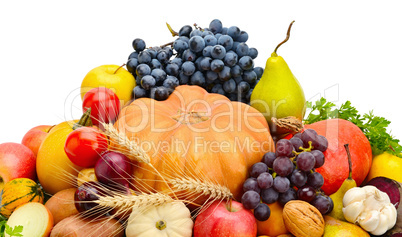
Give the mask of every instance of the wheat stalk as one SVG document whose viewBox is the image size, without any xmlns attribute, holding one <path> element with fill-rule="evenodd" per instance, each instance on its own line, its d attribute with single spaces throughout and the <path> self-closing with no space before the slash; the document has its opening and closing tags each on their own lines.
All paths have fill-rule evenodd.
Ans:
<svg viewBox="0 0 402 237">
<path fill-rule="evenodd" d="M 189 191 L 195 194 L 199 194 L 207 196 L 212 199 L 218 199 L 222 200 L 225 199 L 229 200 L 233 198 L 233 195 L 227 187 L 206 180 L 202 180 L 197 178 L 186 177 L 182 178 L 169 178 L 168 180 L 172 187 L 168 184 L 167 180 L 160 173 L 152 164 L 150 158 L 144 150 L 134 142 L 129 139 L 124 133 L 120 132 L 111 124 L 105 123 L 101 123 L 105 129 L 105 133 L 113 143 L 121 145 L 124 148 L 116 148 L 116 152 L 117 151 L 125 155 L 130 159 L 148 164 L 163 181 L 171 191 L 175 198 L 178 199 L 175 192 L 182 191 Z M 120 203 L 124 203 L 124 199 L 130 199 L 132 198 L 137 199 L 136 196 L 127 198 L 129 196 L 117 196 L 107 199 L 111 202 L 113 202 L 115 197 L 121 200 L 115 200 L 115 205 L 123 205 Z M 128 203 L 132 203 L 129 200 Z"/>
<path fill-rule="evenodd" d="M 169 182 L 173 185 L 173 189 L 177 191 L 190 191 L 198 194 L 202 194 L 206 196 L 208 196 L 213 199 L 219 199 L 221 200 L 226 199 L 228 200 L 233 198 L 233 195 L 227 187 L 207 181 L 188 177 L 184 178 L 177 178 L 169 179 Z"/>
<path fill-rule="evenodd" d="M 119 132 L 111 123 L 102 123 L 105 131 L 104 133 L 108 136 L 111 141 L 124 147 L 124 149 L 120 149 L 118 148 L 114 150 L 117 151 L 128 157 L 129 159 L 148 164 L 153 170 L 162 180 L 167 186 L 170 190 L 170 188 L 165 179 L 160 173 L 152 164 L 150 158 L 146 152 L 139 146 L 135 142 L 130 140 L 123 132 Z M 171 190 L 173 195 L 177 198 L 175 193 Z"/>
<path fill-rule="evenodd" d="M 150 158 L 146 152 L 137 144 L 133 141 L 129 140 L 127 136 L 122 132 L 117 131 L 117 129 L 110 123 L 102 123 L 102 124 L 105 130 L 103 134 L 107 135 L 112 142 L 123 146 L 123 147 L 128 150 L 121 149 L 117 150 L 120 152 L 129 158 L 129 159 L 149 164 L 150 162 Z"/>
<path fill-rule="evenodd" d="M 136 195 L 127 195 L 115 193 L 114 195 L 108 196 L 99 196 L 98 200 L 93 201 L 101 206 L 123 209 L 127 209 L 143 207 L 152 206 L 157 206 L 176 201 L 167 195 L 162 193 L 155 193 Z"/>
</svg>

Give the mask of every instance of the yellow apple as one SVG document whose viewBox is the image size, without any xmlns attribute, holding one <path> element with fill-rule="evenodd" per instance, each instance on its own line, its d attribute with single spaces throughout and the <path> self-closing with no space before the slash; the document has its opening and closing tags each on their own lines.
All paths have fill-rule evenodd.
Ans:
<svg viewBox="0 0 402 237">
<path fill-rule="evenodd" d="M 81 86 L 81 99 L 83 99 L 85 93 L 93 88 L 100 87 L 105 87 L 110 89 L 116 94 L 120 101 L 122 106 L 129 102 L 132 98 L 133 90 L 136 85 L 135 79 L 132 74 L 122 67 L 117 65 L 103 65 L 90 70 L 87 74 L 83 80 Z"/>
<path fill-rule="evenodd" d="M 376 156 L 373 158 L 371 167 L 369 173 L 367 177 L 367 181 L 369 181 L 373 178 L 380 176 L 386 177 L 395 180 L 399 182 L 402 182 L 402 158 L 400 158 L 394 155 L 393 155 L 386 152 Z"/>
</svg>

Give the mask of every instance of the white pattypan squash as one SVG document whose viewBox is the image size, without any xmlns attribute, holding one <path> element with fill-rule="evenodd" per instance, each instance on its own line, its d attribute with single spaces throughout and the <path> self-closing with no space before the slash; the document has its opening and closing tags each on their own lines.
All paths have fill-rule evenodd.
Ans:
<svg viewBox="0 0 402 237">
<path fill-rule="evenodd" d="M 129 237 L 192 237 L 193 223 L 189 209 L 181 202 L 171 202 L 173 203 L 168 203 L 158 206 L 153 206 L 145 208 L 133 208 L 133 210 L 129 217 L 126 229 L 126 236 Z"/>
</svg>

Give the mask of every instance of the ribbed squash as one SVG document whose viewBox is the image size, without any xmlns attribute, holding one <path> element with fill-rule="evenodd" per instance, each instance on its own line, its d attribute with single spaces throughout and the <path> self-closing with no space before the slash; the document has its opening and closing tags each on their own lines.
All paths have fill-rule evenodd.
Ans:
<svg viewBox="0 0 402 237">
<path fill-rule="evenodd" d="M 177 237 L 192 237 L 193 221 L 191 218 L 191 214 L 188 208 L 181 202 L 176 202 L 174 203 L 168 203 L 158 206 L 151 206 L 145 209 L 133 208 L 132 212 L 129 217 L 127 226 L 125 231 L 127 237 L 164 237 L 168 236 Z"/>
<path fill-rule="evenodd" d="M 44 194 L 40 186 L 34 181 L 30 179 L 26 178 L 19 178 L 8 181 L 5 185 L 2 191 L 1 196 L 1 200 L 0 213 L 4 216 L 8 218 L 17 207 L 29 202 L 37 202 L 43 204 L 44 200 Z"/>
<path fill-rule="evenodd" d="M 240 102 L 231 102 L 227 97 L 217 94 L 209 93 L 201 87 L 183 85 L 177 87 L 167 100 L 161 101 L 145 98 L 137 99 L 122 110 L 115 126 L 119 132 L 124 133 L 129 139 L 138 143 L 148 154 L 154 167 L 166 178 L 181 178 L 185 180 L 189 177 L 203 181 L 209 181 L 227 187 L 237 199 L 241 198 L 243 183 L 248 176 L 248 171 L 253 164 L 262 160 L 262 156 L 269 151 L 274 151 L 274 144 L 270 134 L 267 122 L 262 114 L 248 105 Z M 147 164 L 141 163 L 135 163 L 134 175 L 142 183 L 134 183 L 135 187 L 145 187 L 149 190 L 163 191 L 167 188 L 155 172 L 151 170 Z"/>
</svg>

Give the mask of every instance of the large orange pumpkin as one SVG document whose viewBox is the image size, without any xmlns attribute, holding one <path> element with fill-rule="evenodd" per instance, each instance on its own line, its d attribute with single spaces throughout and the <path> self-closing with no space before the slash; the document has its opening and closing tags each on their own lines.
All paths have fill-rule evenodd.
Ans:
<svg viewBox="0 0 402 237">
<path fill-rule="evenodd" d="M 124 132 L 129 139 L 137 142 L 151 158 L 151 163 L 165 178 L 190 177 L 226 186 L 231 191 L 235 198 L 239 200 L 241 196 L 243 183 L 247 177 L 250 167 L 255 163 L 261 161 L 264 153 L 274 150 L 274 143 L 271 137 L 267 123 L 263 115 L 252 107 L 240 102 L 232 102 L 224 96 L 217 94 L 209 93 L 201 87 L 184 85 L 178 87 L 166 101 L 158 101 L 146 98 L 137 99 L 123 109 L 120 114 L 115 126 L 120 132 Z M 135 163 L 134 176 L 142 182 L 133 185 L 151 190 L 162 191 L 167 188 L 155 172 L 147 164 Z"/>
</svg>

